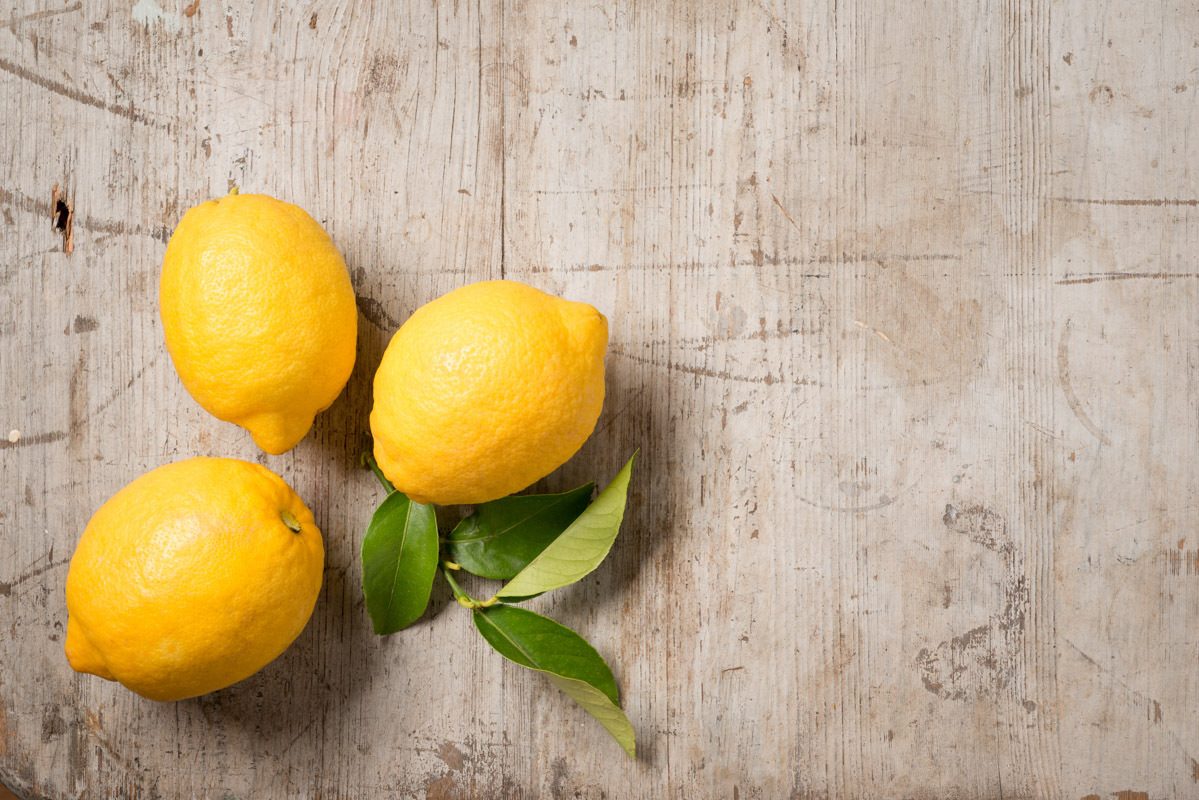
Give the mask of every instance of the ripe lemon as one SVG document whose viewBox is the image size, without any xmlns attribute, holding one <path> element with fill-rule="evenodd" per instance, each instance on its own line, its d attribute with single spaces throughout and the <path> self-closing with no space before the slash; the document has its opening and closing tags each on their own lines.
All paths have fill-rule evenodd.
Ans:
<svg viewBox="0 0 1199 800">
<path fill-rule="evenodd" d="M 353 368 L 356 350 L 357 312 L 354 294 L 343 258 L 321 226 L 301 208 L 267 196 L 233 194 L 195 206 L 184 215 L 166 247 L 160 285 L 160 303 L 167 348 L 183 383 L 194 399 L 214 416 L 247 429 L 261 449 L 274 455 L 292 449 L 308 431 L 316 413 L 328 407 L 342 390 Z"/>
<path fill-rule="evenodd" d="M 389 481 L 416 501 L 447 505 L 481 503 L 502 497 L 526 487 L 552 471 L 576 453 L 593 430 L 604 400 L 604 358 L 608 335 L 606 318 L 590 305 L 564 300 L 515 281 L 487 281 L 459 288 L 421 307 L 402 325 L 389 344 L 374 379 L 374 404 L 370 418 L 375 458 Z"/>
<path fill-rule="evenodd" d="M 68 621 L 64 651 L 73 669 L 120 682 L 142 696 L 157 700 L 177 700 L 214 691 L 250 676 L 281 654 L 306 626 L 322 583 L 324 551 L 321 535 L 308 508 L 280 477 L 264 467 L 235 459 L 194 458 L 157 468 L 130 483 L 102 505 L 89 522 L 72 557 L 66 584 Z"/>
</svg>

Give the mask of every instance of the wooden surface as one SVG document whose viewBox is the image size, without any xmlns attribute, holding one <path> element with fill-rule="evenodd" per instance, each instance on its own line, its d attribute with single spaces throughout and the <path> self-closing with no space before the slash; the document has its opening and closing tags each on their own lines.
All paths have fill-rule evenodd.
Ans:
<svg viewBox="0 0 1199 800">
<path fill-rule="evenodd" d="M 627 3 L 496 0 L 395 3 L 20 0 L 0 17 L 0 365 L 3 377 L 0 454 L 0 779 L 28 797 L 294 797 L 1199 798 L 1199 143 L 1199 16 L 1192 2 L 729 0 Z M 582 584 L 533 604 L 586 634 L 614 666 L 644 753 L 635 765 L 555 689 L 492 654 L 442 592 L 432 621 L 389 639 L 374 638 L 361 602 L 356 547 L 380 490 L 356 462 L 365 445 L 371 376 L 391 331 L 419 304 L 468 281 L 506 276 L 597 305 L 611 320 L 607 408 L 591 443 L 544 488 L 608 478 L 635 447 L 643 448 L 624 531 L 606 565 Z M 119 487 L 151 467 L 198 453 L 258 458 L 283 474 L 314 508 L 328 543 L 326 584 L 310 627 L 282 658 L 251 680 L 200 700 L 159 705 L 67 668 L 62 652 L 65 565 L 89 514 Z M 164 351 L 155 300 L 163 242 L 185 209 L 234 185 L 296 201 L 324 223 L 347 257 L 362 311 L 359 362 L 346 392 L 293 453 L 265 459 L 241 430 L 211 419 L 184 393 Z"/>
</svg>

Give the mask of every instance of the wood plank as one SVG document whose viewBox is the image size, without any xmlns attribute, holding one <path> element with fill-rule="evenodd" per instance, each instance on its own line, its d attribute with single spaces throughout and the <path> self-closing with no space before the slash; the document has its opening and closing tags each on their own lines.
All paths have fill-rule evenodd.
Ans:
<svg viewBox="0 0 1199 800">
<path fill-rule="evenodd" d="M 669 5 L 488 0 L 475 3 L 261 2 L 244 8 L 144 0 L 138 3 L 31 3 L 0 18 L 0 300 L 0 372 L 8 389 L 0 409 L 0 632 L 0 779 L 26 796 L 434 797 L 1189 798 L 1199 791 L 1199 686 L 1194 668 L 1199 616 L 1199 299 L 1195 121 L 1199 20 L 1185 3 L 1100 7 L 1079 0 L 989 3 L 730 0 Z M 361 468 L 372 373 L 391 333 L 418 305 L 468 280 L 512 278 L 600 306 L 611 322 L 607 406 L 593 439 L 543 489 L 605 478 L 641 447 L 626 527 L 607 565 L 583 583 L 533 604 L 587 636 L 612 662 L 643 750 L 635 765 L 557 691 L 490 653 L 443 591 L 431 620 L 388 640 L 374 638 L 361 602 L 356 547 L 379 492 Z M 121 485 L 162 462 L 199 453 L 255 458 L 282 473 L 314 508 L 327 540 L 326 585 L 310 627 L 281 659 L 247 682 L 199 700 L 159 705 L 67 668 L 61 652 L 66 562 L 90 513 Z M 345 393 L 294 452 L 267 459 L 239 429 L 214 421 L 184 393 L 163 348 L 156 304 L 157 270 L 170 229 L 187 207 L 234 185 L 299 202 L 325 224 L 347 257 L 361 309 L 359 363 Z M 51 219 L 59 198 L 72 209 L 72 253 Z"/>
</svg>

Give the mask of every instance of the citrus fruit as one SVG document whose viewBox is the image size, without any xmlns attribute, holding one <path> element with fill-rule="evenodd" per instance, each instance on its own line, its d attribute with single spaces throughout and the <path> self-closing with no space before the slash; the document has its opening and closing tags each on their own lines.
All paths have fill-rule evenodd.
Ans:
<svg viewBox="0 0 1199 800">
<path fill-rule="evenodd" d="M 68 621 L 64 650 L 73 669 L 113 680 L 152 700 L 176 700 L 211 692 L 246 678 L 276 658 L 300 634 L 311 614 L 322 583 L 324 551 L 321 535 L 308 508 L 280 477 L 262 466 L 238 460 L 200 457 L 165 465 L 135 479 L 102 505 L 85 528 L 70 564 L 66 585 Z"/>
<path fill-rule="evenodd" d="M 401 327 L 388 345 L 374 380 L 374 403 L 370 419 L 376 461 L 389 481 L 416 501 L 449 505 L 487 502 L 524 488 L 560 466 L 580 448 L 594 428 L 604 400 L 604 357 L 608 335 L 606 318 L 590 305 L 564 300 L 515 281 L 487 281 L 461 287 L 419 308 Z"/>
<path fill-rule="evenodd" d="M 353 368 L 356 350 L 357 311 L 354 294 L 343 258 L 321 226 L 301 208 L 264 195 L 233 194 L 195 206 L 184 215 L 166 247 L 160 283 L 160 304 L 167 347 L 186 390 L 209 413 L 247 429 L 262 450 L 276 455 L 295 446 L 311 427 L 315 414 L 329 406 L 342 390 Z"/>
</svg>

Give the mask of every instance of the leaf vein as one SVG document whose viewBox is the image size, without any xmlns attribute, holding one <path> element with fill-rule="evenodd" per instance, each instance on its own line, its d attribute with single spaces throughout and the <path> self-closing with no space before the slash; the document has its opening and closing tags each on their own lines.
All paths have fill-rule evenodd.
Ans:
<svg viewBox="0 0 1199 800">
<path fill-rule="evenodd" d="M 400 540 L 396 559 L 394 572 L 386 610 L 390 612 L 394 605 L 394 599 L 399 580 L 400 569 L 407 537 L 410 526 L 410 521 L 414 503 L 409 499 L 407 503 L 404 520 L 403 529 Z"/>
</svg>

